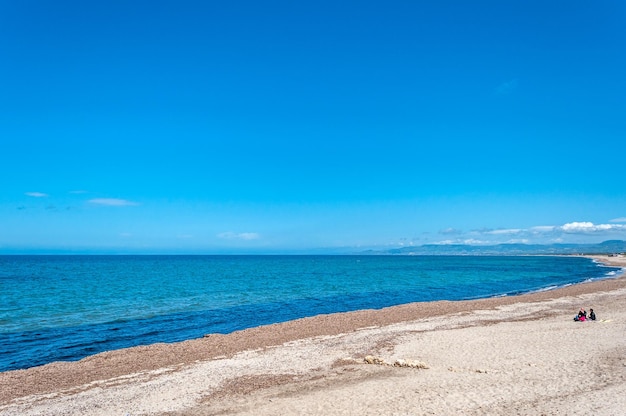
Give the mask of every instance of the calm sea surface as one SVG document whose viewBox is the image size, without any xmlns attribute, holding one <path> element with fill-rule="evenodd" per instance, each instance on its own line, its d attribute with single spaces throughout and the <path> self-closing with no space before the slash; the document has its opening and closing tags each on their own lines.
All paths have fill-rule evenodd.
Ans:
<svg viewBox="0 0 626 416">
<path fill-rule="evenodd" d="M 314 315 L 388 306 L 420 301 L 469 299 L 509 295 L 547 289 L 584 281 L 615 276 L 619 269 L 602 266 L 588 259 L 568 257 L 394 256 L 0 256 L 0 371 L 26 368 L 61 360 L 76 360 L 102 351 L 161 342 L 172 342 L 201 337 L 208 333 L 222 333 Z"/>
</svg>

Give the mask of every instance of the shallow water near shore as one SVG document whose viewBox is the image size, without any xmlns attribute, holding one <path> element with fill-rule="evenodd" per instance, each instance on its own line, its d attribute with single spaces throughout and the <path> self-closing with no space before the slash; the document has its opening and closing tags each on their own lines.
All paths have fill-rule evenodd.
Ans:
<svg viewBox="0 0 626 416">
<path fill-rule="evenodd" d="M 471 299 L 531 292 L 615 275 L 620 269 L 603 266 L 587 258 L 566 257 L 355 256 L 0 256 L 0 371 L 26 368 L 60 360 L 75 360 L 103 351 L 159 342 L 173 342 L 200 337 L 208 333 L 222 333 L 319 314 L 379 308 L 413 302 Z"/>
</svg>

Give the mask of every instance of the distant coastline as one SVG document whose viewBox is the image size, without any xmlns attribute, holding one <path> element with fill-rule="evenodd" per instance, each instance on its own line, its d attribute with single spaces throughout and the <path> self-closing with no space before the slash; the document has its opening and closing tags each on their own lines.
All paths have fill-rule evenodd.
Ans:
<svg viewBox="0 0 626 416">
<path fill-rule="evenodd" d="M 595 244 L 507 244 L 485 245 L 451 244 L 430 244 L 382 250 L 370 250 L 364 251 L 358 254 L 371 255 L 578 255 L 582 256 L 611 255 L 617 255 L 626 253 L 626 241 L 622 240 L 609 240 Z"/>
</svg>

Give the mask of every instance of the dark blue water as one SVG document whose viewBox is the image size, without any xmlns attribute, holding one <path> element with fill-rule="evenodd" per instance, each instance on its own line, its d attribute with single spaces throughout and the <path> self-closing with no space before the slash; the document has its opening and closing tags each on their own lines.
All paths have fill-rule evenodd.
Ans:
<svg viewBox="0 0 626 416">
<path fill-rule="evenodd" d="M 620 269 L 604 267 L 586 258 L 559 257 L 361 256 L 0 256 L 0 371 L 26 368 L 61 360 L 76 360 L 103 351 L 159 342 L 173 342 L 201 337 L 208 333 L 222 333 L 320 314 L 384 307 L 419 301 L 471 299 L 524 293 L 615 275 Z"/>
</svg>

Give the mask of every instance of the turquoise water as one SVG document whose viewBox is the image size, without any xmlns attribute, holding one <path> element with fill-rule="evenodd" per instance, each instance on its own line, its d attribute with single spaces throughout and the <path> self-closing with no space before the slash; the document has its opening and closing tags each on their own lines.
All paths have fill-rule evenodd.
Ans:
<svg viewBox="0 0 626 416">
<path fill-rule="evenodd" d="M 619 269 L 605 267 L 584 258 L 562 257 L 352 256 L 0 256 L 0 371 L 30 367 L 60 360 L 75 360 L 103 351 L 158 342 L 172 342 L 200 337 L 208 333 L 226 333 L 246 328 L 320 314 L 389 306 L 420 301 L 469 299 L 509 295 L 545 289 L 615 275 Z"/>
</svg>

